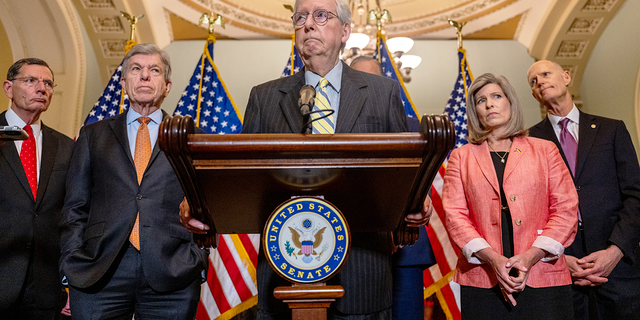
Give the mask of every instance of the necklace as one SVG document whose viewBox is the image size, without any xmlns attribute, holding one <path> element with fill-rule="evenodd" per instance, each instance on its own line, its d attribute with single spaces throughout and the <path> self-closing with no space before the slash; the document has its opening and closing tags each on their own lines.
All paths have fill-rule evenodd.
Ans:
<svg viewBox="0 0 640 320">
<path fill-rule="evenodd" d="M 501 156 L 498 152 L 493 149 L 489 143 L 487 143 L 489 147 L 492 151 L 496 153 L 501 160 L 502 163 L 505 163 L 505 158 L 508 152 L 509 151 L 504 152 L 504 155 Z"/>
</svg>

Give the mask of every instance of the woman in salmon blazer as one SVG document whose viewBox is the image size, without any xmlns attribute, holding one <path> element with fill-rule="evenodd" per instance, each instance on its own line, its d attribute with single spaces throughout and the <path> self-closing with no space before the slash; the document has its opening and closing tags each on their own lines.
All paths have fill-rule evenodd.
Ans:
<svg viewBox="0 0 640 320">
<path fill-rule="evenodd" d="M 443 185 L 443 203 L 447 230 L 451 238 L 461 251 L 453 279 L 461 286 L 461 305 L 462 319 L 569 319 L 573 318 L 570 274 L 563 254 L 565 248 L 573 242 L 577 227 L 578 197 L 569 172 L 555 145 L 551 142 L 527 136 L 527 132 L 524 128 L 523 113 L 514 89 L 504 77 L 491 74 L 484 74 L 473 82 L 468 91 L 467 104 L 469 144 L 454 150 L 449 158 Z"/>
</svg>

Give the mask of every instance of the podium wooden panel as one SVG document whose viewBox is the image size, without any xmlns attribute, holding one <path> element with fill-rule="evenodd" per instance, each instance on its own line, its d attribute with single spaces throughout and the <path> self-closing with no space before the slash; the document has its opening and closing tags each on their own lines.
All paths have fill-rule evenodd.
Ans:
<svg viewBox="0 0 640 320">
<path fill-rule="evenodd" d="M 440 165 L 455 143 L 454 124 L 445 116 L 423 116 L 420 133 L 350 134 L 316 135 L 296 134 L 248 134 L 228 135 L 194 134 L 193 120 L 189 117 L 166 117 L 161 124 L 159 142 L 177 174 L 187 197 L 193 216 L 212 227 L 207 235 L 195 235 L 200 244 L 215 246 L 215 234 L 261 233 L 270 214 L 280 203 L 295 196 L 321 196 L 338 207 L 346 217 L 352 232 L 396 231 L 395 239 L 398 244 L 411 244 L 417 239 L 417 228 L 405 228 L 403 219 L 406 214 L 419 211 Z"/>
</svg>

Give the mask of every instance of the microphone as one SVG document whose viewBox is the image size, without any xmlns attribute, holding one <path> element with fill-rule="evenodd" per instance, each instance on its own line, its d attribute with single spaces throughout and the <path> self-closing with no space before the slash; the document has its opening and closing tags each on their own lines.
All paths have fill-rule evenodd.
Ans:
<svg viewBox="0 0 640 320">
<path fill-rule="evenodd" d="M 310 118 L 310 114 L 313 109 L 314 104 L 316 92 L 314 87 L 310 85 L 306 85 L 301 88 L 300 93 L 300 97 L 298 103 L 301 113 L 303 117 L 303 128 L 302 133 L 311 134 L 312 132 L 312 127 Z"/>
</svg>

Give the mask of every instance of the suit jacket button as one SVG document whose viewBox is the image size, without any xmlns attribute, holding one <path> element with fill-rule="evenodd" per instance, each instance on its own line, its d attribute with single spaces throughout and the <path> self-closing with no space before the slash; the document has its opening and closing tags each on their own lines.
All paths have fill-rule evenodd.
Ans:
<svg viewBox="0 0 640 320">
<path fill-rule="evenodd" d="M 27 249 L 31 249 L 32 243 L 30 242 L 28 242 L 26 246 Z"/>
<path fill-rule="evenodd" d="M 520 226 L 522 222 L 520 219 L 517 219 L 516 221 L 516 225 Z"/>
<path fill-rule="evenodd" d="M 517 200 L 516 199 L 516 197 L 512 195 L 511 197 L 510 195 L 510 200 L 513 201 Z"/>
<path fill-rule="evenodd" d="M 137 194 L 136 198 L 137 200 L 141 200 L 142 199 L 142 195 L 141 194 Z"/>
</svg>

